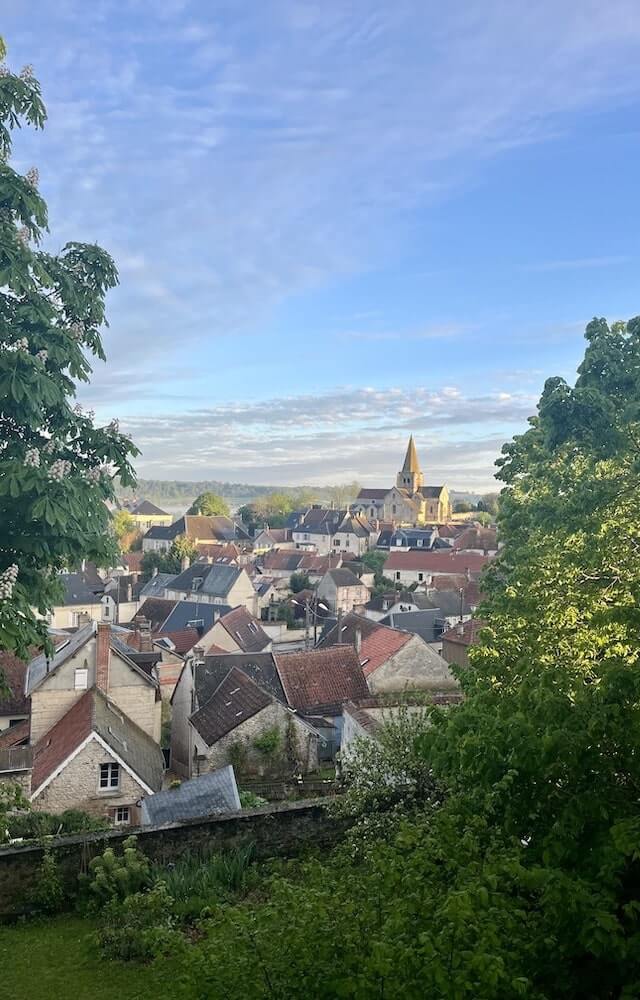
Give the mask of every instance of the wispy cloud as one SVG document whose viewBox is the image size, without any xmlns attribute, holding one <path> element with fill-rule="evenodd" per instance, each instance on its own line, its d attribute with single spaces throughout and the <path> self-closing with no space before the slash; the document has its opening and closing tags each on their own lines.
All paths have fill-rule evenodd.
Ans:
<svg viewBox="0 0 640 1000">
<path fill-rule="evenodd" d="M 590 257 L 571 259 L 564 259 L 544 261 L 529 265 L 524 269 L 529 272 L 548 272 L 572 270 L 597 269 L 612 267 L 628 263 L 631 259 L 627 256 L 621 255 L 615 256 Z"/>
</svg>

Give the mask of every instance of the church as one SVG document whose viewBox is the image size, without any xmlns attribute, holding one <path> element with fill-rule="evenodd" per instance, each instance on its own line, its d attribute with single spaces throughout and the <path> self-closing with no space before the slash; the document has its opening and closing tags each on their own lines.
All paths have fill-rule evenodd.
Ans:
<svg viewBox="0 0 640 1000">
<path fill-rule="evenodd" d="M 365 488 L 361 489 L 351 509 L 369 519 L 415 525 L 430 523 L 444 523 L 451 519 L 451 503 L 446 485 L 438 486 L 425 486 L 414 440 L 411 435 L 408 445 L 403 466 L 397 475 L 396 484 L 389 489 Z"/>
</svg>

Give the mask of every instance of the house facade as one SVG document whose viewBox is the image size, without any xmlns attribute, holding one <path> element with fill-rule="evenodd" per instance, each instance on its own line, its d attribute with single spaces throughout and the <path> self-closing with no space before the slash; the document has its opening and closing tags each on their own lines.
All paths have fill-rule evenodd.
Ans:
<svg viewBox="0 0 640 1000">
<path fill-rule="evenodd" d="M 189 567 L 172 579 L 165 589 L 164 596 L 171 601 L 195 600 L 199 603 L 225 605 L 230 608 L 242 605 L 253 614 L 257 608 L 256 594 L 252 581 L 244 567 L 219 563 L 210 564 L 198 562 Z"/>
<path fill-rule="evenodd" d="M 383 566 L 383 574 L 397 584 L 406 587 L 416 584 L 422 584 L 428 587 L 432 585 L 436 576 L 440 582 L 446 578 L 461 578 L 467 581 L 478 575 L 489 561 L 489 557 L 475 552 L 459 552 L 452 549 L 420 552 L 415 550 L 400 552 L 391 551 Z"/>
<path fill-rule="evenodd" d="M 369 599 L 370 591 L 352 571 L 344 567 L 343 568 L 330 570 L 323 576 L 318 585 L 317 592 L 319 599 L 327 604 L 332 611 L 346 613 L 365 604 Z"/>
</svg>

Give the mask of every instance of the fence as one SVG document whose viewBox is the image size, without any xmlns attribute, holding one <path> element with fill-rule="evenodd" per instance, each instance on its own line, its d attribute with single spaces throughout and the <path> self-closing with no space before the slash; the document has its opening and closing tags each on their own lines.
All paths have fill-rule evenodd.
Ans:
<svg viewBox="0 0 640 1000">
<path fill-rule="evenodd" d="M 0 750 L 0 773 L 25 771 L 31 769 L 32 765 L 32 747 L 14 747 Z"/>
<path fill-rule="evenodd" d="M 301 783 L 293 779 L 285 780 L 263 780 L 241 779 L 240 784 L 243 791 L 249 791 L 269 801 L 280 801 L 298 798 L 309 798 L 322 797 L 336 794 L 336 786 L 334 780 L 325 780 L 319 779 L 304 779 Z"/>
</svg>

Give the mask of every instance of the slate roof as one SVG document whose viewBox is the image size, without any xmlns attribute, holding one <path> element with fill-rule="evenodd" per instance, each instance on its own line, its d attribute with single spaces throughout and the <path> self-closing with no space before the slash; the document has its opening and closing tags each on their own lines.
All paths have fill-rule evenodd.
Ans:
<svg viewBox="0 0 640 1000">
<path fill-rule="evenodd" d="M 439 634 L 436 624 L 439 614 L 437 608 L 412 612 L 404 612 L 390 613 L 381 620 L 379 624 L 406 631 L 419 636 L 427 643 L 435 642 Z"/>
<path fill-rule="evenodd" d="M 438 609 L 440 613 L 439 617 L 446 618 L 459 616 L 461 612 L 461 603 L 459 590 L 451 589 L 440 589 L 430 591 L 430 597 L 434 605 Z M 462 616 L 471 615 L 471 610 L 466 598 L 466 594 L 463 594 L 462 609 Z"/>
<path fill-rule="evenodd" d="M 162 597 L 166 588 L 170 585 L 175 578 L 175 574 L 158 572 L 157 574 L 149 579 L 140 590 L 139 597 L 142 600 L 155 597 Z"/>
<path fill-rule="evenodd" d="M 210 746 L 248 719 L 255 715 L 272 702 L 272 698 L 239 668 L 232 667 L 202 707 L 191 716 L 191 723 L 206 744 Z"/>
<path fill-rule="evenodd" d="M 95 630 L 95 622 L 90 622 L 69 635 L 69 639 L 58 646 L 53 656 L 49 660 L 44 652 L 39 654 L 28 664 L 25 688 L 26 693 L 30 694 L 36 686 L 38 686 L 47 674 L 51 673 L 72 656 L 93 637 Z"/>
<path fill-rule="evenodd" d="M 390 489 L 368 488 L 362 488 L 358 494 L 356 500 L 384 500 L 390 491 Z"/>
<path fill-rule="evenodd" d="M 336 533 L 348 533 L 360 538 L 366 538 L 370 536 L 371 531 L 359 518 L 354 515 L 347 515 L 342 521 L 336 531 Z"/>
<path fill-rule="evenodd" d="M 28 715 L 30 711 L 30 699 L 25 692 L 25 684 L 27 672 L 27 663 L 8 651 L 0 651 L 0 683 L 0 700 L 0 716 L 11 716 Z"/>
<path fill-rule="evenodd" d="M 455 625 L 442 634 L 442 640 L 464 646 L 469 646 L 475 644 L 478 640 L 480 631 L 485 628 L 487 623 L 479 619 L 471 619 L 459 625 Z"/>
<path fill-rule="evenodd" d="M 413 591 L 403 590 L 397 591 L 390 591 L 375 596 L 370 599 L 365 606 L 368 609 L 379 611 L 383 611 L 388 610 L 396 604 L 411 604 L 420 610 L 428 610 L 437 606 L 432 599 L 425 594 L 418 593 Z"/>
<path fill-rule="evenodd" d="M 443 484 L 442 486 L 423 486 L 418 492 L 424 497 L 430 499 L 438 499 L 442 493 L 445 488 Z"/>
<path fill-rule="evenodd" d="M 137 611 L 135 617 L 146 619 L 150 622 L 151 631 L 154 632 L 158 631 L 169 616 L 177 603 L 175 600 L 168 600 L 163 598 L 147 597 Z"/>
<path fill-rule="evenodd" d="M 233 767 L 229 765 L 225 767 L 182 782 L 178 788 L 165 790 L 144 798 L 142 805 L 142 825 L 162 825 L 238 810 L 241 806 Z"/>
<path fill-rule="evenodd" d="M 274 657 L 288 704 L 303 714 L 326 713 L 339 713 L 344 702 L 364 697 L 368 694 L 368 687 L 357 655 L 353 646 L 337 645 L 331 647 L 296 653 L 278 654 Z"/>
<path fill-rule="evenodd" d="M 82 573 L 76 573 L 63 573 L 59 574 L 57 579 L 62 583 L 64 590 L 63 596 L 60 602 L 61 606 L 69 606 L 91 604 L 100 604 L 101 594 L 91 589 L 86 583 Z"/>
<path fill-rule="evenodd" d="M 151 502 L 143 498 L 131 511 L 132 515 L 151 516 L 169 516 L 167 512 L 163 510 Z"/>
<path fill-rule="evenodd" d="M 243 652 L 258 652 L 264 649 L 271 642 L 270 638 L 265 632 L 259 622 L 249 612 L 244 606 L 239 606 L 220 617 L 219 624 L 223 626 L 230 636 L 238 645 Z"/>
<path fill-rule="evenodd" d="M 336 586 L 341 588 L 350 587 L 358 587 L 362 586 L 360 579 L 350 570 L 346 568 L 340 568 L 338 569 L 333 569 L 328 571 L 327 575 L 332 579 Z"/>
<path fill-rule="evenodd" d="M 172 541 L 180 534 L 184 532 L 184 525 L 180 531 L 180 525 L 183 518 L 170 525 L 155 525 L 150 527 L 144 535 L 144 539 L 157 540 L 165 540 Z"/>
<path fill-rule="evenodd" d="M 206 654 L 204 662 L 195 666 L 194 685 L 198 707 L 202 707 L 209 699 L 231 669 L 237 667 L 264 690 L 279 701 L 287 702 L 272 652 L 246 653 L 223 653 Z"/>
<path fill-rule="evenodd" d="M 96 688 L 91 688 L 75 702 L 69 710 L 34 746 L 33 756 L 32 788 L 35 793 L 41 786 L 67 759 L 93 731 L 97 733 L 146 785 L 153 790 L 159 790 L 162 785 L 164 759 L 160 746 L 121 711 L 115 704 Z"/>
<path fill-rule="evenodd" d="M 170 589 L 177 591 L 191 592 L 195 589 L 199 592 L 212 596 L 225 597 L 243 572 L 242 567 L 218 563 L 208 564 L 210 563 L 197 562 L 176 576 L 172 582 Z M 194 589 L 194 581 L 198 578 L 202 578 L 202 583 Z"/>
<path fill-rule="evenodd" d="M 401 650 L 412 638 L 410 632 L 397 629 L 350 612 L 324 636 L 318 644 L 318 648 L 338 647 L 338 644 L 349 643 L 354 649 L 357 629 L 360 629 L 361 639 L 360 663 L 364 676 L 368 676 Z"/>
<path fill-rule="evenodd" d="M 180 601 L 174 602 L 172 610 L 165 620 L 162 627 L 164 631 L 175 632 L 191 627 L 201 628 L 203 634 L 209 630 L 220 615 L 232 609 L 226 605 L 214 605 L 207 603 L 192 601 Z M 191 626 L 191 622 L 202 621 L 202 626 Z"/>
<path fill-rule="evenodd" d="M 391 551 L 384 565 L 384 572 L 399 570 L 417 570 L 432 573 L 449 574 L 463 573 L 467 571 L 479 571 L 487 564 L 489 558 L 479 553 L 470 552 L 438 551 L 420 551 L 413 550 L 406 552 L 397 552 Z"/>
</svg>

